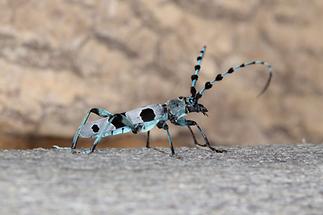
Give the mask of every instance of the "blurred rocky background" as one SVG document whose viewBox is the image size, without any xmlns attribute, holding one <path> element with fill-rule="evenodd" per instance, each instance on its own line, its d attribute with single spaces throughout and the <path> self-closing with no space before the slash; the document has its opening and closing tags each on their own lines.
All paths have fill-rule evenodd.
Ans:
<svg viewBox="0 0 323 215">
<path fill-rule="evenodd" d="M 87 110 L 95 106 L 105 107 L 112 112 L 121 112 L 147 104 L 164 102 L 168 99 L 189 94 L 190 80 L 196 58 L 202 46 L 207 45 L 207 51 L 202 67 L 200 83 L 214 78 L 217 73 L 251 59 L 262 59 L 273 64 L 274 76 L 270 88 L 261 98 L 255 98 L 265 82 L 267 74 L 261 66 L 249 67 L 242 72 L 235 74 L 208 91 L 202 102 L 209 110 L 209 117 L 198 115 L 192 116 L 205 128 L 210 140 L 219 144 L 249 144 L 294 143 L 304 140 L 315 143 L 323 143 L 323 40 L 323 1 L 249 0 L 250 1 L 194 0 L 157 1 L 143 0 L 122 1 L 118 0 L 54 0 L 50 1 L 28 0 L 0 0 L 0 147 L 5 148 L 14 148 L 49 147 L 53 144 L 68 145 L 73 134 Z M 144 146 L 144 136 L 131 135 L 108 138 L 102 146 L 108 146 L 112 141 L 116 147 L 119 143 L 123 146 Z M 183 145 L 192 143 L 188 129 L 171 126 L 172 133 Z M 154 130 L 152 136 L 155 141 L 167 141 L 163 132 Z"/>
</svg>

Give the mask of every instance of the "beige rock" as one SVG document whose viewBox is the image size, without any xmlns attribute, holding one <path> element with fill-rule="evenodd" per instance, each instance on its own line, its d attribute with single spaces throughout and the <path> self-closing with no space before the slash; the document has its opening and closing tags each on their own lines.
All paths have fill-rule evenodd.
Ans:
<svg viewBox="0 0 323 215">
<path fill-rule="evenodd" d="M 188 95 L 191 75 L 197 54 L 203 45 L 208 45 L 206 56 L 203 62 L 199 86 L 203 86 L 204 81 L 210 80 L 218 73 L 250 59 L 263 59 L 271 63 L 274 69 L 274 77 L 267 93 L 257 100 L 255 96 L 265 82 L 266 74 L 260 66 L 248 68 L 218 84 L 201 100 L 210 109 L 209 118 L 199 115 L 191 116 L 204 126 L 212 142 L 227 144 L 291 143 L 299 142 L 304 138 L 309 142 L 322 143 L 323 119 L 320 112 L 323 108 L 323 72 L 323 42 L 322 38 L 323 28 L 321 23 L 323 6 L 322 1 L 316 0 L 310 2 L 274 0 L 269 2 L 254 0 L 246 2 L 238 1 L 196 1 L 178 0 L 173 2 L 161 0 L 157 1 L 77 0 L 36 1 L 11 0 L 0 2 L 0 145 L 14 147 L 31 147 L 30 138 L 70 138 L 88 109 L 95 106 L 105 107 L 112 112 L 120 112 L 151 103 L 161 103 L 171 98 Z M 187 128 L 176 128 L 172 126 L 172 134 L 177 137 L 187 138 L 187 143 L 191 142 Z M 154 132 L 154 137 L 163 138 L 163 132 Z"/>
</svg>

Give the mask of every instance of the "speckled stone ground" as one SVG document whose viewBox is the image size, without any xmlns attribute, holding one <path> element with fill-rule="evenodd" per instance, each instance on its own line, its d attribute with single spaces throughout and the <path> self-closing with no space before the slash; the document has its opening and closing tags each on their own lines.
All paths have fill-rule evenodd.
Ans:
<svg viewBox="0 0 323 215">
<path fill-rule="evenodd" d="M 302 144 L 296 145 L 231 146 L 225 148 L 229 151 L 224 154 L 217 154 L 207 150 L 195 148 L 177 148 L 178 157 L 170 157 L 167 149 L 160 149 L 168 153 L 163 153 L 155 149 L 108 149 L 100 150 L 90 156 L 79 154 L 70 154 L 68 150 L 60 149 L 53 149 L 49 150 L 41 149 L 16 151 L 12 150 L 0 152 L 0 202 L 1 214 L 322 214 L 323 208 L 323 145 Z"/>
</svg>

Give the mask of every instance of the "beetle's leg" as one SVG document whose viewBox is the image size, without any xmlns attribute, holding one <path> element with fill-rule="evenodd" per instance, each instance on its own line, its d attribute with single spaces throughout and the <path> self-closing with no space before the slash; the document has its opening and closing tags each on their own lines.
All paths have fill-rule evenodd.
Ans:
<svg viewBox="0 0 323 215">
<path fill-rule="evenodd" d="M 171 150 L 172 155 L 175 155 L 175 150 L 174 150 L 172 138 L 169 131 L 169 127 L 166 122 L 167 121 L 160 121 L 157 125 L 158 128 L 162 128 L 162 129 L 166 130 L 168 136 L 168 140 Z"/>
<path fill-rule="evenodd" d="M 197 139 L 196 138 L 194 133 L 193 132 L 193 131 L 189 125 L 187 126 L 190 131 L 191 134 L 194 141 L 194 144 L 202 147 L 206 147 L 207 145 L 206 144 L 202 144 L 198 143 Z"/>
<path fill-rule="evenodd" d="M 221 153 L 226 152 L 226 150 L 216 149 L 210 145 L 210 144 L 206 135 L 199 125 L 194 121 L 192 120 L 188 120 L 183 118 L 176 120 L 176 125 L 183 126 L 188 126 L 188 127 L 192 126 L 196 126 L 198 129 L 204 140 L 205 144 L 206 145 L 196 144 L 198 145 L 209 148 L 213 151 L 218 152 L 216 153 Z M 194 141 L 196 140 L 195 135 L 194 136 L 193 131 L 191 131 L 191 132 L 193 136 Z"/>
<path fill-rule="evenodd" d="M 109 117 L 114 115 L 105 109 L 101 108 L 91 108 L 84 117 L 80 125 L 75 133 L 73 137 L 71 148 L 72 150 L 76 148 L 77 143 L 80 133 L 80 131 L 82 128 L 86 123 L 91 113 L 93 113 L 101 117 Z"/>
<path fill-rule="evenodd" d="M 109 124 L 111 124 L 112 121 L 116 118 L 118 114 L 114 114 L 116 115 L 111 116 L 106 122 L 103 127 L 100 131 L 98 135 L 92 145 L 90 149 L 85 151 L 84 150 L 84 154 L 89 154 L 93 153 L 98 143 L 102 140 L 103 136 L 107 129 Z"/>
<path fill-rule="evenodd" d="M 147 134 L 146 147 L 146 148 L 150 148 L 150 131 L 148 131 Z"/>
<path fill-rule="evenodd" d="M 213 151 L 217 152 L 218 153 L 222 153 L 227 151 L 222 149 L 217 149 L 211 146 L 205 133 L 198 124 L 194 121 L 190 120 L 185 120 L 189 123 L 196 126 L 197 127 L 205 142 L 206 146 L 212 150 Z"/>
</svg>

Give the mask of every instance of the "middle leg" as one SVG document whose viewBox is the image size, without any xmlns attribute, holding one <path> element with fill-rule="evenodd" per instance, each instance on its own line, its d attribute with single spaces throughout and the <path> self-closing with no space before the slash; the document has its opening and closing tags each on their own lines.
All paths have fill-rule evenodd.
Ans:
<svg viewBox="0 0 323 215">
<path fill-rule="evenodd" d="M 146 148 L 150 148 L 150 131 L 148 131 L 147 134 L 146 147 Z"/>
<path fill-rule="evenodd" d="M 172 138 L 169 131 L 169 127 L 166 122 L 167 121 L 160 121 L 157 125 L 158 128 L 166 130 L 168 136 L 168 140 L 171 150 L 172 155 L 175 155 L 175 150 L 174 150 Z"/>
</svg>

